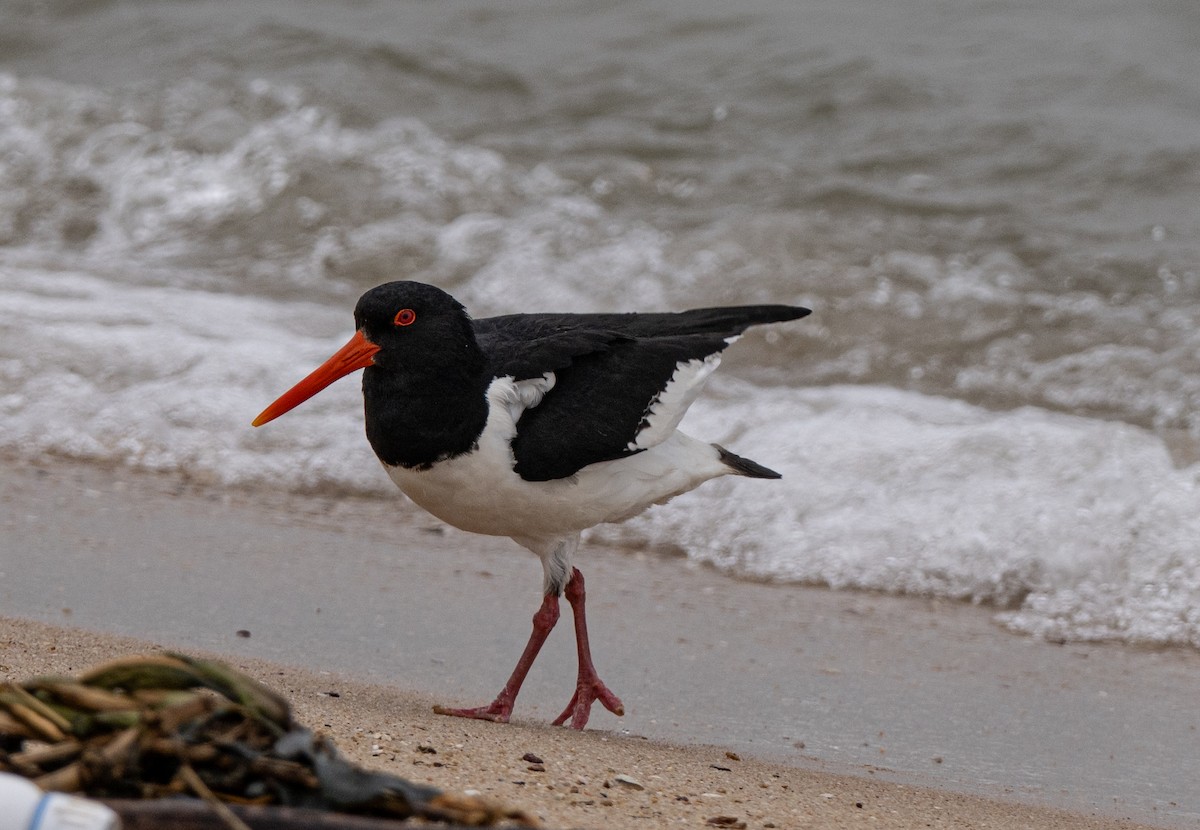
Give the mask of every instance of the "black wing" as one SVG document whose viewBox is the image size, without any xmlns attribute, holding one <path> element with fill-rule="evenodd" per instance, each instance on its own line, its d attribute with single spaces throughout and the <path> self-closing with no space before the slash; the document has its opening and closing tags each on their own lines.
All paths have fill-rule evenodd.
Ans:
<svg viewBox="0 0 1200 830">
<path fill-rule="evenodd" d="M 519 420 L 513 446 L 517 473 L 527 480 L 548 480 L 568 477 L 589 464 L 629 456 L 653 444 L 637 443 L 650 424 L 651 410 L 678 371 L 721 352 L 731 339 L 753 325 L 806 317 L 810 310 L 783 305 L 700 309 L 677 313 L 625 314 L 535 314 L 487 318 L 475 321 L 477 340 L 488 358 L 493 376 L 526 380 L 553 372 L 557 382 L 537 406 L 526 410 Z M 692 397 L 672 402 L 678 411 L 655 411 L 654 418 L 678 422 Z"/>
</svg>

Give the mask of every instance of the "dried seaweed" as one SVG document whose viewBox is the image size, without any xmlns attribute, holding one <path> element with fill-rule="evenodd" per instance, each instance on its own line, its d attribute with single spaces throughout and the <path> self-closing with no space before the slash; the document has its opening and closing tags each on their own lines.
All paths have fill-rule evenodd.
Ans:
<svg viewBox="0 0 1200 830">
<path fill-rule="evenodd" d="M 277 805 L 358 815 L 484 826 L 510 820 L 533 826 L 532 818 L 483 798 L 447 793 L 391 775 L 356 767 L 340 756 L 332 742 L 294 723 L 287 701 L 263 685 L 221 663 L 168 653 L 127 657 L 99 665 L 75 679 L 50 677 L 0 685 L 0 770 L 28 777 L 44 789 L 79 793 L 102 799 L 158 799 L 195 795 L 214 804 Z M 226 825 L 237 826 L 237 819 L 225 809 Z"/>
</svg>

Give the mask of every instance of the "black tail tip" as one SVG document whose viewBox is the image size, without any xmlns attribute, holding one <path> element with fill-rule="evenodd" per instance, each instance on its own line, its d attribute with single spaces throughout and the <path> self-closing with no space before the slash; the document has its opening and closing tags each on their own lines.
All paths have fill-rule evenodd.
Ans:
<svg viewBox="0 0 1200 830">
<path fill-rule="evenodd" d="M 716 444 L 712 444 L 719 453 L 720 461 L 737 474 L 749 477 L 765 479 L 780 479 L 782 475 L 751 460 L 737 455 Z"/>
</svg>

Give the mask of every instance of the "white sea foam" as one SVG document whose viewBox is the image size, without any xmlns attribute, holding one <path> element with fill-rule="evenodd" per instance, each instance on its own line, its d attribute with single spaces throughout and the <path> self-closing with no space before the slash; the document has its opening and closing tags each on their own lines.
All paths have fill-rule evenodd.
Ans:
<svg viewBox="0 0 1200 830">
<path fill-rule="evenodd" d="M 1 447 L 27 455 L 54 453 L 87 460 L 117 462 L 144 469 L 181 471 L 213 484 L 266 483 L 290 489 L 332 486 L 345 489 L 384 491 L 386 481 L 362 439 L 361 399 L 353 382 L 339 384 L 307 405 L 299 418 L 269 430 L 252 430 L 248 422 L 290 383 L 306 374 L 349 336 L 348 316 L 305 303 L 283 303 L 200 291 L 126 286 L 82 274 L 34 272 L 0 268 L 0 369 Z"/>
<path fill-rule="evenodd" d="M 718 442 L 783 472 L 782 482 L 728 478 L 708 484 L 619 528 L 599 529 L 593 536 L 681 545 L 695 561 L 710 563 L 734 575 L 953 598 L 997 605 L 1007 626 L 1038 635 L 1200 645 L 1200 522 L 1195 507 L 1200 469 L 1174 469 L 1160 440 L 1137 427 L 1032 409 L 995 413 L 960 402 L 880 387 L 758 388 L 719 375 L 683 423 L 686 431 Z M 28 455 L 52 453 L 155 470 L 176 470 L 206 482 L 376 493 L 397 498 L 362 436 L 361 398 L 354 379 L 341 382 L 276 423 L 255 431 L 248 422 L 269 401 L 338 347 L 351 332 L 346 309 L 187 290 L 126 286 L 83 274 L 0 268 L 0 448 Z"/>
<path fill-rule="evenodd" d="M 259 80 L 225 89 L 191 81 L 160 91 L 161 100 L 123 97 L 79 86 L 0 75 L 0 161 L 0 203 L 0 245 L 20 245 L 24 252 L 55 264 L 74 254 L 93 262 L 169 270 L 169 284 L 283 295 L 353 297 L 366 288 L 391 279 L 412 278 L 445 285 L 473 309 L 538 305 L 548 308 L 620 308 L 631 291 L 645 307 L 669 307 L 668 290 L 679 282 L 677 268 L 664 262 L 669 235 L 635 223 L 615 223 L 594 200 L 546 167 L 523 168 L 484 148 L 448 141 L 415 119 L 393 118 L 368 126 L 348 126 L 332 111 L 306 103 L 300 90 Z"/>
<path fill-rule="evenodd" d="M 1026 408 L 1000 414 L 955 401 L 878 387 L 831 387 L 807 390 L 753 389 L 725 380 L 718 385 L 725 395 L 700 400 L 683 426 L 783 472 L 779 483 L 723 479 L 680 498 L 671 506 L 638 519 L 617 534 L 682 546 L 692 558 L 741 576 L 961 599 L 1001 606 L 1001 620 L 1016 630 L 1052 637 L 1200 645 L 1200 519 L 1195 510 L 1200 468 L 1175 469 L 1160 439 L 1137 427 Z"/>
<path fill-rule="evenodd" d="M 1196 434 L 1196 305 L 1161 303 L 1153 293 L 1118 302 L 1092 289 L 1050 290 L 1011 252 L 951 257 L 894 250 L 863 263 L 820 259 L 799 242 L 826 220 L 793 212 L 724 214 L 674 235 L 605 209 L 588 190 L 543 166 L 522 167 L 483 147 L 447 140 L 413 118 L 349 124 L 293 87 L 266 81 L 180 82 L 146 95 L 0 75 L 0 448 L 33 456 L 44 453 L 183 473 L 206 482 L 396 495 L 365 444 L 357 381 L 346 380 L 264 430 L 247 426 L 257 411 L 346 340 L 354 296 L 366 286 L 394 278 L 421 278 L 445 286 L 475 312 L 672 308 L 728 302 L 818 300 L 812 320 L 772 333 L 784 383 L 821 383 L 820 388 L 749 388 L 720 372 L 683 426 L 784 473 L 782 482 L 722 480 L 594 538 L 681 545 L 692 558 L 740 576 L 946 597 L 995 605 L 1006 625 L 1038 635 L 1200 645 L 1200 520 L 1195 517 L 1197 468 L 1175 469 L 1159 438 L 1135 426 L 1026 408 L 992 412 L 959 401 L 884 387 L 900 376 L 940 392 L 1012 404 L 1030 402 Z M 1195 274 L 1158 277 L 1183 292 Z"/>
<path fill-rule="evenodd" d="M 914 383 L 925 391 L 1013 406 L 1023 403 L 1111 417 L 1200 439 L 1200 306 L 1192 299 L 1200 283 L 1194 271 L 1163 266 L 1155 279 L 1132 278 L 1120 295 L 1087 279 L 1047 281 L 1019 253 L 995 246 L 944 255 L 877 246 L 871 228 L 800 210 L 718 210 L 673 233 L 649 225 L 642 214 L 608 212 L 596 189 L 565 177 L 551 164 L 520 165 L 487 148 L 446 138 L 417 119 L 393 117 L 363 124 L 318 103 L 301 87 L 259 79 L 182 80 L 149 90 L 107 90 L 0 73 L 0 253 L 18 250 L 32 262 L 58 269 L 69 263 L 125 281 L 350 303 L 363 289 L 388 280 L 408 277 L 442 285 L 478 314 L 537 309 L 584 311 L 675 308 L 722 303 L 795 302 L 818 307 L 813 319 L 787 336 L 792 376 L 807 383 Z M 832 226 L 875 252 L 841 257 Z M 650 187 L 660 173 L 650 164 L 637 168 Z"/>
</svg>

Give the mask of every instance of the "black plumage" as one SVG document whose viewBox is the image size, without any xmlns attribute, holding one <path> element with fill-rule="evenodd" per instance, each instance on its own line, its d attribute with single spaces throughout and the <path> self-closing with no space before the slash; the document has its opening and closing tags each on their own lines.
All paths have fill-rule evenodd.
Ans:
<svg viewBox="0 0 1200 830">
<path fill-rule="evenodd" d="M 641 450 L 631 447 L 647 424 L 647 414 L 681 365 L 719 353 L 749 326 L 802 318 L 808 309 L 777 305 L 709 308 L 673 313 L 503 315 L 472 321 L 458 302 L 438 289 L 417 282 L 392 282 L 370 290 L 360 300 L 354 316 L 368 339 L 382 347 L 375 366 L 366 368 L 363 381 L 369 441 L 384 463 L 419 468 L 472 450 L 487 421 L 486 390 L 494 378 L 511 377 L 518 382 L 554 374 L 555 384 L 539 403 L 521 414 L 512 444 L 516 472 L 528 482 L 567 478 L 590 464 L 625 457 Z M 392 320 L 401 308 L 413 308 L 417 322 L 401 329 Z"/>
</svg>

